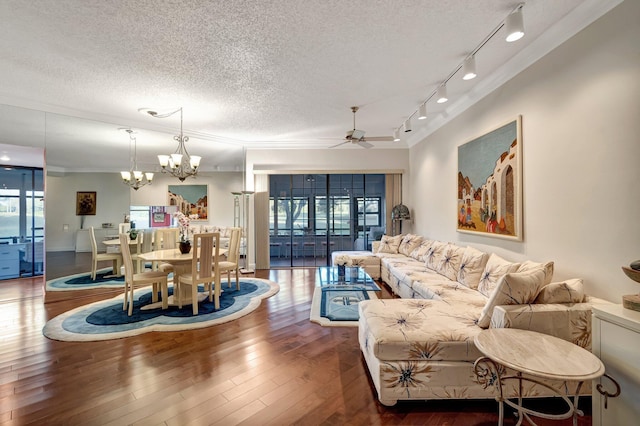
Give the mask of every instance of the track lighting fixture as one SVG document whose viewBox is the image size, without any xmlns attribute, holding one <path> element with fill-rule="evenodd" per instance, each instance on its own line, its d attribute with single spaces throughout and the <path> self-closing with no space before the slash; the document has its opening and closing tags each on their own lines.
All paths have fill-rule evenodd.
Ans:
<svg viewBox="0 0 640 426">
<path fill-rule="evenodd" d="M 419 120 L 423 120 L 427 118 L 427 103 L 433 99 L 440 104 L 448 101 L 447 89 L 446 85 L 455 75 L 462 71 L 462 80 L 471 80 L 477 76 L 475 57 L 482 48 L 499 33 L 502 34 L 502 29 L 505 28 L 506 34 L 506 42 L 512 42 L 524 37 L 523 10 L 525 3 L 520 3 L 512 10 L 510 14 L 493 29 L 468 55 L 461 64 L 458 64 L 454 69 L 440 84 L 419 107 L 418 110 L 411 113 L 402 126 L 405 132 L 411 132 L 411 125 L 410 120 L 415 114 Z"/>
<path fill-rule="evenodd" d="M 405 133 L 410 132 L 412 131 L 410 118 L 407 118 L 404 123 L 404 131 Z"/>
<path fill-rule="evenodd" d="M 465 60 L 463 64 L 463 80 L 470 80 L 476 77 L 477 76 L 476 71 L 475 55 L 469 55 Z"/>
<path fill-rule="evenodd" d="M 421 104 L 419 108 L 419 112 L 418 117 L 419 120 L 423 120 L 427 118 L 427 115 L 426 102 L 422 104 Z"/>
<path fill-rule="evenodd" d="M 506 35 L 506 41 L 509 42 L 517 41 L 524 36 L 524 29 L 522 9 L 523 5 L 519 5 L 517 9 L 507 16 L 505 21 Z"/>
<path fill-rule="evenodd" d="M 444 103 L 448 101 L 446 85 L 446 83 L 444 83 L 438 87 L 436 95 L 436 102 L 439 103 Z"/>
<path fill-rule="evenodd" d="M 394 132 L 394 137 L 393 141 L 396 142 L 400 141 L 399 129 L 395 129 Z"/>
</svg>

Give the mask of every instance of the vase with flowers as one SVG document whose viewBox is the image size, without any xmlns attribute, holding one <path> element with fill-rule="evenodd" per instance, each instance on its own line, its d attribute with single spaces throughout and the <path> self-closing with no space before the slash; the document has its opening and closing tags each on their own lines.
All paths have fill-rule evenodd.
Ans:
<svg viewBox="0 0 640 426">
<path fill-rule="evenodd" d="M 346 255 L 340 255 L 336 257 L 335 262 L 338 268 L 338 279 L 339 281 L 343 281 L 345 280 L 346 270 L 346 266 L 352 266 L 352 260 L 350 256 Z"/>
<path fill-rule="evenodd" d="M 180 236 L 179 247 L 180 251 L 184 254 L 189 253 L 191 249 L 191 245 L 190 236 L 192 232 L 190 222 L 193 219 L 197 219 L 199 215 L 190 215 L 188 216 L 183 213 L 179 211 L 173 214 L 175 218 L 176 218 L 180 232 Z"/>
</svg>

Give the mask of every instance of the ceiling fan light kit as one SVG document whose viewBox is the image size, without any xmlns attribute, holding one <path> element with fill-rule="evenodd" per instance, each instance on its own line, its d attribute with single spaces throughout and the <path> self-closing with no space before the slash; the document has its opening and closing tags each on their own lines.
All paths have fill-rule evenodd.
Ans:
<svg viewBox="0 0 640 426">
<path fill-rule="evenodd" d="M 344 141 L 336 145 L 329 147 L 330 148 L 334 148 L 345 144 L 350 143 L 357 145 L 364 148 L 371 148 L 374 146 L 367 141 L 395 141 L 399 140 L 396 129 L 395 136 L 374 136 L 366 138 L 365 136 L 366 132 L 363 130 L 356 129 L 356 113 L 360 108 L 357 106 L 352 106 L 351 108 L 353 115 L 353 129 L 348 131 L 347 132 Z"/>
<path fill-rule="evenodd" d="M 419 120 L 423 120 L 427 118 L 426 109 L 427 102 L 434 98 L 436 102 L 440 104 L 448 101 L 446 85 L 452 77 L 462 69 L 462 80 L 470 80 L 477 77 L 475 56 L 504 26 L 506 34 L 505 39 L 509 43 L 518 40 L 524 36 L 524 26 L 523 13 L 524 3 L 520 3 L 510 12 L 502 22 L 498 25 L 475 47 L 470 54 L 465 57 L 464 61 L 455 68 L 436 88 L 419 107 L 416 111 L 409 115 L 409 119 L 405 120 L 402 126 L 405 132 L 411 132 L 411 125 L 409 121 L 412 116 L 417 115 Z"/>
</svg>

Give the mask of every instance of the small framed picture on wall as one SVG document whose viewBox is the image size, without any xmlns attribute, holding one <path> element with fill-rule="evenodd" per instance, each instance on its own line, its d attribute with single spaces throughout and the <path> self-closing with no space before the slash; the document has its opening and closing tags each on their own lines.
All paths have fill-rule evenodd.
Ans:
<svg viewBox="0 0 640 426">
<path fill-rule="evenodd" d="M 96 191 L 88 192 L 82 192 L 78 191 L 76 199 L 76 215 L 84 216 L 85 215 L 96 215 Z"/>
</svg>

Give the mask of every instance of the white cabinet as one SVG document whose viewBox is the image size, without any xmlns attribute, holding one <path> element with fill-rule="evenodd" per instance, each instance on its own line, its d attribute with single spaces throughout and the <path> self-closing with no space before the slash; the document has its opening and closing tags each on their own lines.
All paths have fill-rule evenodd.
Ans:
<svg viewBox="0 0 640 426">
<path fill-rule="evenodd" d="M 600 305 L 593 307 L 592 342 L 593 353 L 601 359 L 605 366 L 605 374 L 612 377 L 620 386 L 620 396 L 613 398 L 605 398 L 596 388 L 597 384 L 601 384 L 604 389 L 611 393 L 615 392 L 615 385 L 604 376 L 593 383 L 592 404 L 592 417 L 593 425 L 626 425 L 637 424 L 640 416 L 640 312 L 625 309 L 620 305 Z"/>
<path fill-rule="evenodd" d="M 20 276 L 20 265 L 21 249 L 23 252 L 26 244 L 0 244 L 0 279 L 16 278 Z"/>
</svg>

